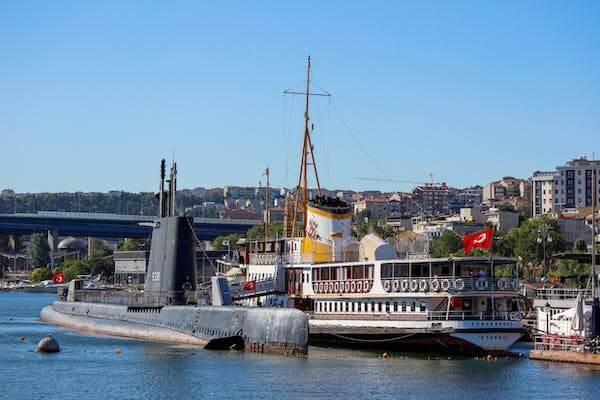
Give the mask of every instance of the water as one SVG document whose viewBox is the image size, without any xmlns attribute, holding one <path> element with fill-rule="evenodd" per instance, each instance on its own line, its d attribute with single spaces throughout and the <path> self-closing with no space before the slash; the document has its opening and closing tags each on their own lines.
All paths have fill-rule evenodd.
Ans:
<svg viewBox="0 0 600 400">
<path fill-rule="evenodd" d="M 275 399 L 450 399 L 600 399 L 600 368 L 565 364 L 532 361 L 525 358 L 489 362 L 475 359 L 433 359 L 395 354 L 393 359 L 383 360 L 379 352 L 365 352 L 311 348 L 308 360 L 230 351 L 206 351 L 202 349 L 91 335 L 61 329 L 39 322 L 39 310 L 54 299 L 54 295 L 0 292 L 0 399 L 83 399 L 87 400 L 126 399 Z M 47 333 L 53 333 L 64 350 L 57 354 L 40 354 L 35 352 L 37 341 Z M 515 348 L 526 353 L 527 348 Z M 116 348 L 122 349 L 120 354 L 115 353 Z"/>
</svg>

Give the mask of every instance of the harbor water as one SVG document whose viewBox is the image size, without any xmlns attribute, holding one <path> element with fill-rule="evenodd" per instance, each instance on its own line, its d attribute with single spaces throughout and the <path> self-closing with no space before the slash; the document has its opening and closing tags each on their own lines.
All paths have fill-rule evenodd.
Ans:
<svg viewBox="0 0 600 400">
<path fill-rule="evenodd" d="M 310 347 L 308 358 L 302 359 L 229 351 L 208 351 L 202 349 L 80 333 L 54 327 L 38 321 L 41 307 L 54 301 L 54 295 L 11 292 L 0 292 L 0 399 L 147 399 L 332 399 L 460 399 L 469 398 L 492 399 L 600 399 L 600 367 L 531 361 L 527 358 L 528 346 L 518 344 L 511 350 L 523 353 L 523 357 L 486 361 L 478 359 L 390 353 L 390 359 L 383 359 L 380 352 L 355 351 Z M 38 341 L 49 332 L 57 339 L 63 349 L 60 353 L 44 354 L 35 352 Z"/>
</svg>

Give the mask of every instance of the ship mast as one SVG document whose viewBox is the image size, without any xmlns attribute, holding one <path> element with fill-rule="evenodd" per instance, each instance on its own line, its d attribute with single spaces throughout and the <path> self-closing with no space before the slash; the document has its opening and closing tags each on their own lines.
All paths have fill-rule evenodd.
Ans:
<svg viewBox="0 0 600 400">
<path fill-rule="evenodd" d="M 269 232 L 270 215 L 269 214 L 269 189 L 270 184 L 269 180 L 270 172 L 268 166 L 267 167 L 264 174 L 262 175 L 266 175 L 265 199 L 265 207 L 264 213 L 265 211 L 264 220 L 264 232 L 265 238 L 268 238 Z"/>
<path fill-rule="evenodd" d="M 311 73 L 311 57 L 308 55 L 306 82 L 306 92 L 300 92 L 285 91 L 284 94 L 298 94 L 305 95 L 304 133 L 299 174 L 295 192 L 294 210 L 292 224 L 292 237 L 295 237 L 298 232 L 297 226 L 298 214 L 302 212 L 302 229 L 303 235 L 306 230 L 306 222 L 308 199 L 308 165 L 312 165 L 314 172 L 317 190 L 320 196 L 321 190 L 314 154 L 314 147 L 312 143 L 309 125 L 310 118 L 309 115 L 309 99 L 311 95 L 325 96 L 330 97 L 329 93 L 310 93 Z"/>
</svg>

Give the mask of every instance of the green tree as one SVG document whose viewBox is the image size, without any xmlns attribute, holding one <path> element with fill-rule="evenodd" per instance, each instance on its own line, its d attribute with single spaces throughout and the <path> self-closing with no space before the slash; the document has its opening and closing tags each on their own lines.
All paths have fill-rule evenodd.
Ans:
<svg viewBox="0 0 600 400">
<path fill-rule="evenodd" d="M 444 233 L 433 241 L 430 252 L 432 257 L 437 258 L 449 257 L 450 255 L 454 255 L 462 250 L 462 239 L 459 235 L 454 232 L 450 230 L 445 230 Z"/>
<path fill-rule="evenodd" d="M 93 250 L 92 255 L 93 258 L 98 258 L 107 256 L 111 254 L 112 254 L 112 249 L 108 246 L 103 241 L 99 239 L 93 238 L 92 241 L 92 246 Z"/>
<path fill-rule="evenodd" d="M 50 248 L 47 239 L 46 235 L 39 233 L 33 233 L 31 237 L 28 247 L 28 252 L 31 259 L 32 265 L 35 267 L 47 267 L 50 262 Z"/>
<path fill-rule="evenodd" d="M 515 257 L 522 257 L 524 262 L 537 261 L 543 259 L 544 249 L 545 246 L 546 259 L 549 260 L 553 254 L 566 250 L 566 243 L 560 232 L 558 222 L 545 216 L 536 218 L 533 218 L 526 221 L 518 228 L 514 228 L 504 237 L 505 243 L 501 245 L 503 255 Z M 547 226 L 547 232 L 545 237 L 543 230 L 543 226 Z M 549 242 L 548 237 L 552 239 Z"/>
<path fill-rule="evenodd" d="M 229 248 L 231 250 L 235 249 L 236 244 L 238 240 L 243 236 L 237 233 L 235 234 L 225 235 L 216 237 L 212 242 L 212 247 L 216 250 L 226 250 Z M 222 242 L 229 240 L 229 246 L 228 246 Z"/>
<path fill-rule="evenodd" d="M 574 243 L 573 248 L 573 252 L 578 253 L 587 253 L 587 245 L 584 240 L 580 239 L 577 239 Z"/>
<path fill-rule="evenodd" d="M 64 262 L 61 268 L 62 271 L 65 275 L 65 281 L 70 281 L 73 279 L 77 278 L 78 275 L 85 275 L 90 274 L 90 269 L 87 261 L 83 260 L 73 259 L 69 259 Z"/>
<path fill-rule="evenodd" d="M 142 239 L 130 238 L 126 238 L 123 242 L 119 243 L 118 247 L 117 247 L 119 251 L 131 251 L 146 250 L 150 250 L 151 242 L 149 238 Z"/>
<path fill-rule="evenodd" d="M 262 225 L 257 225 L 248 230 L 245 237 L 251 239 L 255 239 L 264 238 L 264 224 L 260 224 Z M 273 222 L 269 224 L 269 236 L 274 239 L 276 236 L 283 237 L 283 222 Z"/>
<path fill-rule="evenodd" d="M 34 282 L 39 282 L 44 280 L 48 280 L 52 278 L 52 274 L 49 268 L 47 267 L 39 267 L 41 268 L 36 268 L 32 270 L 31 276 L 31 280 Z"/>
<path fill-rule="evenodd" d="M 115 269 L 113 257 L 109 256 L 105 257 L 99 257 L 93 258 L 88 261 L 89 270 L 91 275 L 96 276 L 100 276 L 101 279 L 107 280 L 113 277 Z"/>
</svg>

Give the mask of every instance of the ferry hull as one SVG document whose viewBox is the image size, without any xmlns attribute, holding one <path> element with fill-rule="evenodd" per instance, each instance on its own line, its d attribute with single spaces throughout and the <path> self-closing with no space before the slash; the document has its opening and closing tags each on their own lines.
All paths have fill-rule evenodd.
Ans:
<svg viewBox="0 0 600 400">
<path fill-rule="evenodd" d="M 449 334 L 419 333 L 402 335 L 382 333 L 378 334 L 357 334 L 343 335 L 323 334 L 311 334 L 309 341 L 311 345 L 364 349 L 378 349 L 388 351 L 414 352 L 448 354 L 471 355 L 503 354 L 508 352 L 508 348 L 521 337 L 521 333 L 511 333 L 507 335 L 511 337 L 504 346 L 495 345 L 491 348 L 485 348 L 467 336 Z"/>
<path fill-rule="evenodd" d="M 454 321 L 445 321 L 435 328 L 429 323 L 422 321 L 375 321 L 310 319 L 310 336 L 309 341 L 311 345 L 322 345 L 340 347 L 373 348 L 388 350 L 431 352 L 454 354 L 486 355 L 492 353 L 505 353 L 523 334 L 524 330 L 520 322 L 516 321 L 490 322 Z M 490 325 L 494 323 L 501 325 L 492 327 L 480 325 Z"/>
<path fill-rule="evenodd" d="M 167 306 L 160 308 L 132 308 L 127 306 L 97 303 L 57 301 L 42 310 L 40 317 L 42 321 L 75 330 L 146 340 L 202 346 L 208 349 L 243 349 L 254 352 L 282 354 L 292 356 L 306 356 L 308 347 L 308 322 L 305 314 L 298 310 L 286 309 L 255 309 L 239 307 L 197 306 Z"/>
</svg>

